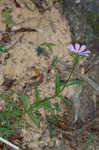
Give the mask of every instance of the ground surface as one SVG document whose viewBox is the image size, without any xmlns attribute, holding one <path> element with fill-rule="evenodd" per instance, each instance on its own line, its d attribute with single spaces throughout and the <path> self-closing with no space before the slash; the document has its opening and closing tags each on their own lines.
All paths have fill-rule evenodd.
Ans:
<svg viewBox="0 0 99 150">
<path fill-rule="evenodd" d="M 0 89 L 1 93 L 8 92 L 14 87 L 18 92 L 23 93 L 28 97 L 28 104 L 30 105 L 35 102 L 34 89 L 34 85 L 38 85 L 40 93 L 41 99 L 47 96 L 51 96 L 54 94 L 55 86 L 54 82 L 56 73 L 53 67 L 49 73 L 49 69 L 54 58 L 57 57 L 58 61 L 55 66 L 56 69 L 59 73 L 61 80 L 65 80 L 69 73 L 71 69 L 73 61 L 66 48 L 66 44 L 73 42 L 90 43 L 90 35 L 85 32 L 90 31 L 90 27 L 87 24 L 86 20 L 84 16 L 81 17 L 82 12 L 79 12 L 82 6 L 74 7 L 70 6 L 63 8 L 62 3 L 55 2 L 54 5 L 49 1 L 47 6 L 43 2 L 42 7 L 38 7 L 28 0 L 24 1 L 19 0 L 17 1 L 20 7 L 18 7 L 15 1 L 7 0 L 0 0 L 0 13 L 7 7 L 12 10 L 11 17 L 12 15 L 11 28 L 12 32 L 9 32 L 9 40 L 4 41 L 2 37 L 5 32 L 6 28 L 6 24 L 4 18 L 0 15 L 0 27 L 1 45 L 8 49 L 8 53 L 0 53 Z M 89 48 L 93 48 L 91 55 L 87 58 L 81 60 L 74 73 L 72 77 L 74 79 L 79 79 L 89 82 L 85 85 L 77 86 L 72 86 L 64 90 L 63 95 L 65 95 L 73 101 L 73 105 L 71 106 L 64 104 L 59 100 L 60 108 L 62 108 L 62 112 L 56 113 L 58 125 L 54 126 L 52 125 L 56 122 L 49 123 L 51 125 L 45 124 L 45 111 L 41 109 L 40 111 L 42 115 L 41 120 L 41 126 L 39 130 L 29 118 L 27 115 L 23 115 L 22 117 L 26 122 L 22 125 L 20 133 L 23 138 L 23 144 L 18 146 L 23 146 L 27 144 L 29 148 L 33 149 L 42 150 L 67 150 L 72 149 L 81 150 L 94 149 L 99 150 L 98 140 L 97 136 L 99 136 L 99 120 L 97 116 L 99 116 L 99 112 L 97 112 L 99 105 L 97 107 L 96 103 L 99 102 L 99 54 L 98 43 L 95 48 L 94 42 L 91 38 L 92 47 L 89 45 Z M 40 44 L 45 42 L 54 43 L 53 50 L 52 54 L 47 48 L 47 53 L 38 55 L 37 48 Z M 12 102 L 19 102 L 19 98 L 17 94 L 11 95 Z M 49 125 L 53 128 L 53 138 L 51 139 L 49 135 Z M 29 30 L 27 32 L 16 32 L 14 31 L 23 28 L 27 28 Z M 0 105 L 2 106 L 4 104 L 4 100 L 0 97 Z M 75 125 L 73 121 L 76 117 L 78 120 Z M 58 99 L 55 99 L 51 101 L 54 103 L 58 101 Z M 36 30 L 36 32 L 32 31 L 29 31 L 30 28 Z M 88 138 L 90 138 L 92 142 L 88 143 Z M 69 131 L 66 128 L 66 127 L 70 126 Z M 29 96 L 32 92 L 34 96 Z M 98 38 L 95 39 L 98 41 Z"/>
</svg>

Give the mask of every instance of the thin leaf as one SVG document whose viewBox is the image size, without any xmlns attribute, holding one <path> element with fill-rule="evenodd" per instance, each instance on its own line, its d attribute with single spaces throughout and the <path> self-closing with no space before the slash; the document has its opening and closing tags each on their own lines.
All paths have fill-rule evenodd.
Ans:
<svg viewBox="0 0 99 150">
<path fill-rule="evenodd" d="M 11 23 L 11 16 L 6 16 L 6 24 L 10 25 Z"/>
<path fill-rule="evenodd" d="M 60 112 L 61 110 L 57 101 L 54 105 L 57 112 Z"/>
<path fill-rule="evenodd" d="M 50 126 L 49 128 L 49 133 L 51 140 L 53 137 L 53 130 Z"/>
<path fill-rule="evenodd" d="M 2 12 L 2 16 L 5 17 L 6 24 L 9 24 L 7 25 L 11 24 L 11 16 L 9 14 L 12 12 L 11 9 L 8 8 Z"/>
<path fill-rule="evenodd" d="M 48 49 L 49 49 L 52 54 L 53 52 L 53 50 L 51 46 L 49 45 L 48 44 Z"/>
<path fill-rule="evenodd" d="M 32 111 L 28 111 L 27 113 L 30 118 L 34 123 L 37 127 L 40 127 L 40 123 L 38 119 L 33 115 Z"/>
<path fill-rule="evenodd" d="M 46 44 L 46 46 L 50 45 L 51 46 L 55 46 L 55 44 L 50 42 L 50 43 L 45 42 L 40 44 L 41 46 L 45 46 Z"/>
<path fill-rule="evenodd" d="M 62 101 L 70 105 L 73 103 L 67 98 L 63 96 L 59 96 L 59 99 L 60 97 Z"/>
<path fill-rule="evenodd" d="M 22 113 L 20 109 L 18 108 L 15 108 L 13 111 L 13 107 L 10 106 L 10 109 L 8 109 L 7 114 L 7 118 L 14 118 L 19 117 Z M 16 107 L 16 105 L 14 106 Z"/>
<path fill-rule="evenodd" d="M 60 81 L 58 73 L 56 73 L 56 83 L 55 94 L 58 95 L 59 95 L 60 89 Z"/>
<path fill-rule="evenodd" d="M 48 99 L 46 97 L 46 100 L 43 105 L 43 108 L 46 110 L 48 106 Z"/>
<path fill-rule="evenodd" d="M 31 106 L 31 110 L 34 110 L 35 111 L 44 106 L 44 104 L 40 102 L 40 104 L 38 106 L 36 103 Z"/>
<path fill-rule="evenodd" d="M 54 43 L 50 43 L 44 42 L 46 43 L 41 43 L 40 46 L 47 46 L 51 53 L 53 53 L 53 51 L 52 46 L 56 46 L 55 45 Z"/>
<path fill-rule="evenodd" d="M 26 112 L 28 105 L 27 97 L 23 94 L 22 93 L 21 97 L 20 97 L 25 110 Z"/>
<path fill-rule="evenodd" d="M 37 47 L 36 51 L 37 49 L 37 55 L 40 56 L 41 54 L 45 56 L 48 56 L 48 53 L 45 48 L 43 48 L 39 46 L 40 47 Z"/>
<path fill-rule="evenodd" d="M 8 50 L 4 49 L 1 45 L 0 48 L 0 52 L 7 53 L 8 53 Z"/>
<path fill-rule="evenodd" d="M 37 86 L 35 86 L 35 90 L 36 102 L 37 106 L 40 102 L 40 96 L 39 91 Z"/>
<path fill-rule="evenodd" d="M 7 16 L 12 12 L 11 9 L 7 8 L 6 10 L 2 12 L 2 16 L 5 17 Z"/>
<path fill-rule="evenodd" d="M 68 81 L 66 84 L 66 82 L 62 82 L 60 83 L 60 87 L 65 85 L 66 87 L 71 86 L 77 84 L 81 85 L 86 83 L 86 82 L 78 80 L 72 80 Z"/>
<path fill-rule="evenodd" d="M 50 101 L 46 101 L 44 107 L 44 109 L 48 110 L 51 114 L 53 118 L 54 116 L 55 118 L 55 114 L 54 110 L 51 105 Z"/>
<path fill-rule="evenodd" d="M 37 110 L 33 113 L 38 117 L 41 117 L 41 114 L 39 110 Z"/>
<path fill-rule="evenodd" d="M 51 123 L 51 120 L 48 114 L 45 115 L 47 122 L 47 123 Z"/>
<path fill-rule="evenodd" d="M 86 83 L 86 82 L 78 80 L 71 80 L 67 82 L 66 86 L 70 86 L 76 84 L 80 84 L 81 85 Z"/>
<path fill-rule="evenodd" d="M 36 103 L 32 105 L 30 109 L 35 111 L 42 107 L 44 107 L 45 103 L 45 101 L 40 101 L 39 105 L 38 103 L 37 105 Z"/>
</svg>

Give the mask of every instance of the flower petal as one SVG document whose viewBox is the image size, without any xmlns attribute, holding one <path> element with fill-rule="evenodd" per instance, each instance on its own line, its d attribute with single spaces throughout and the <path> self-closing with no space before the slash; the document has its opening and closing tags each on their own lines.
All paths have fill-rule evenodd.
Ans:
<svg viewBox="0 0 99 150">
<path fill-rule="evenodd" d="M 88 50 L 87 51 L 79 52 L 84 54 L 87 53 L 88 54 L 92 52 Z"/>
<path fill-rule="evenodd" d="M 79 55 L 89 56 L 88 55 L 90 54 L 85 53 L 81 53 L 80 51 Z"/>
<path fill-rule="evenodd" d="M 73 45 L 71 44 L 67 45 L 66 48 L 68 48 L 71 52 L 75 52 L 77 50 L 75 50 Z"/>
<path fill-rule="evenodd" d="M 80 48 L 79 52 L 84 51 L 86 49 L 86 45 L 82 45 Z"/>
<path fill-rule="evenodd" d="M 78 43 L 76 43 L 75 46 L 76 51 L 78 51 L 80 48 L 80 44 Z"/>
<path fill-rule="evenodd" d="M 86 56 L 90 56 L 87 54 L 82 54 L 82 55 Z"/>
<path fill-rule="evenodd" d="M 91 51 L 85 51 L 83 52 L 79 52 L 80 55 L 89 56 L 89 53 L 90 55 Z"/>
</svg>

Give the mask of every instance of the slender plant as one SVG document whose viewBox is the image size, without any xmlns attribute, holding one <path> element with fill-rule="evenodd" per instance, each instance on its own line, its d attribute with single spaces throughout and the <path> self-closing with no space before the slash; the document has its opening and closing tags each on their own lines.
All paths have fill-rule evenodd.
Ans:
<svg viewBox="0 0 99 150">
<path fill-rule="evenodd" d="M 77 44 L 76 42 L 75 47 L 71 44 L 67 45 L 67 47 L 66 47 L 70 52 L 70 56 L 74 57 L 73 58 L 73 64 L 72 69 L 70 73 L 68 78 L 67 78 L 66 82 L 63 82 L 63 84 L 60 80 L 58 72 L 56 72 L 55 88 L 55 92 L 53 96 L 45 97 L 44 99 L 40 100 L 40 94 L 37 86 L 35 86 L 35 98 L 36 100 L 34 104 L 32 104 L 29 108 L 28 106 L 28 102 L 27 97 L 23 94 L 21 94 L 21 100 L 23 104 L 24 108 L 24 112 L 27 113 L 31 120 L 35 123 L 37 127 L 40 127 L 40 122 L 38 116 L 36 116 L 35 112 L 39 110 L 39 108 L 44 108 L 44 110 L 46 110 L 51 113 L 51 114 L 54 118 L 55 116 L 54 108 L 52 106 L 50 101 L 55 98 L 57 97 L 69 104 L 72 104 L 70 100 L 65 96 L 61 96 L 63 95 L 61 94 L 65 88 L 66 87 L 76 84 L 84 84 L 85 82 L 78 80 L 71 80 L 71 77 L 74 71 L 76 66 L 79 62 L 79 60 L 87 56 L 92 52 L 88 50 L 86 50 L 86 45 L 79 46 L 81 45 L 78 42 Z"/>
</svg>

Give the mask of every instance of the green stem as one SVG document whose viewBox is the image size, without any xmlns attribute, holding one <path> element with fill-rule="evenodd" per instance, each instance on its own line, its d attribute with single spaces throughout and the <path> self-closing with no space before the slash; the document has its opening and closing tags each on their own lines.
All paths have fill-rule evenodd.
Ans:
<svg viewBox="0 0 99 150">
<path fill-rule="evenodd" d="M 72 69 L 67 80 L 65 84 L 60 91 L 60 93 L 63 91 L 68 81 L 69 81 L 74 70 L 75 69 L 76 63 L 74 62 Z"/>
<path fill-rule="evenodd" d="M 63 87 L 60 91 L 60 93 L 63 91 L 68 81 L 69 81 L 74 70 L 75 69 L 76 63 L 74 62 L 72 69 L 68 78 L 65 85 Z M 58 95 L 59 96 L 56 95 L 52 95 L 54 96 L 47 97 L 42 100 L 42 101 L 46 101 L 46 99 L 52 99 L 60 96 Z"/>
<path fill-rule="evenodd" d="M 73 72 L 77 63 L 75 61 L 72 68 L 72 69 L 66 82 L 62 89 L 60 90 L 59 94 L 63 91 L 67 83 L 70 79 Z M 53 99 L 57 97 L 59 97 L 59 95 L 52 95 L 54 96 L 46 97 L 40 102 L 48 101 L 47 100 Z M 29 109 L 31 110 L 32 109 L 32 105 Z M 67 96 L 66 98 L 68 99 Z"/>
</svg>

